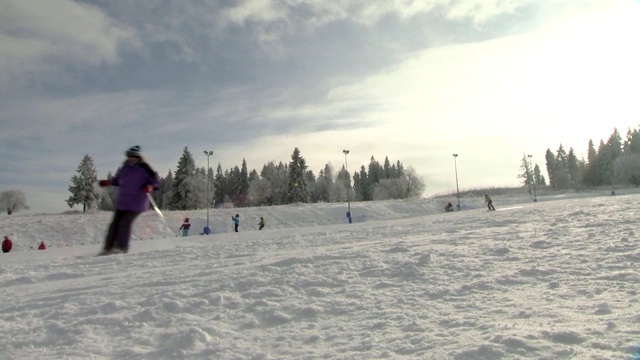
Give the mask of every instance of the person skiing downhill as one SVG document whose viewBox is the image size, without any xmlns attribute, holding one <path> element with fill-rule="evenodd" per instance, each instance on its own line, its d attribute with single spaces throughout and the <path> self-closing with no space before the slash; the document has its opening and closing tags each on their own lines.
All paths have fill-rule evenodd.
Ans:
<svg viewBox="0 0 640 360">
<path fill-rule="evenodd" d="M 129 241 L 132 225 L 137 216 L 149 208 L 147 193 L 157 189 L 159 181 L 157 173 L 151 168 L 142 155 L 140 146 L 136 145 L 125 151 L 126 159 L 112 179 L 99 181 L 100 187 L 113 186 L 119 186 L 114 215 L 106 236 L 103 251 L 98 255 L 105 255 L 113 253 L 127 253 L 129 249 Z"/>
<path fill-rule="evenodd" d="M 189 236 L 188 235 L 191 224 L 189 222 L 189 218 L 185 218 L 179 230 L 182 230 L 182 233 L 183 237 Z"/>
<path fill-rule="evenodd" d="M 495 209 L 495 208 L 492 203 L 492 199 L 489 197 L 487 193 L 484 194 L 485 200 L 485 204 L 486 202 L 489 211 L 494 211 Z"/>
<path fill-rule="evenodd" d="M 237 214 L 234 216 L 236 217 L 232 216 L 232 219 L 234 223 L 234 231 L 237 232 L 238 232 L 239 222 L 240 224 L 240 218 L 239 214 Z"/>
<path fill-rule="evenodd" d="M 258 224 L 259 226 L 259 230 L 262 230 L 263 229 L 265 225 L 265 221 L 263 217 L 260 217 L 260 220 Z"/>
</svg>

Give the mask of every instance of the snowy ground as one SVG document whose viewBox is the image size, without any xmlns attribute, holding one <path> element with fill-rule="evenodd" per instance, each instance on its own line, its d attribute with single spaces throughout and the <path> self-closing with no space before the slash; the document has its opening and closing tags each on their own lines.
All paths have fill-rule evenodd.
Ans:
<svg viewBox="0 0 640 360">
<path fill-rule="evenodd" d="M 86 256 L 98 252 L 110 214 L 0 216 L 0 228 L 15 239 L 16 251 L 0 256 L 0 359 L 365 359 L 388 358 L 449 359 L 632 359 L 640 340 L 640 306 L 638 294 L 640 254 L 638 194 L 612 196 L 548 197 L 535 204 L 528 197 L 495 198 L 496 212 L 485 212 L 481 199 L 464 200 L 465 211 L 442 214 L 442 200 L 386 202 L 350 205 L 359 222 L 344 224 L 345 205 L 313 205 L 244 209 L 212 210 L 210 218 L 217 235 L 176 238 L 153 211 L 142 216 L 136 224 L 136 237 L 130 254 L 101 257 Z M 206 223 L 205 211 L 164 214 L 174 232 L 185 214 L 195 221 L 195 233 Z M 231 215 L 238 212 L 243 220 L 240 233 L 231 233 Z M 44 239 L 51 247 L 44 252 L 29 249 Z M 255 232 L 259 215 L 267 219 L 267 229 Z"/>
</svg>

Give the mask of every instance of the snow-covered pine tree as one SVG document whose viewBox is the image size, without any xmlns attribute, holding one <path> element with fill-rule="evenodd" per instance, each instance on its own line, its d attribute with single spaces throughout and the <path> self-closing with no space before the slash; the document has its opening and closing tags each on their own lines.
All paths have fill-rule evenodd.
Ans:
<svg viewBox="0 0 640 360">
<path fill-rule="evenodd" d="M 66 201 L 70 208 L 76 205 L 82 204 L 83 208 L 83 212 L 96 206 L 98 197 L 96 185 L 97 177 L 97 172 L 93 160 L 87 153 L 83 158 L 76 171 L 79 175 L 74 175 L 71 179 L 72 186 L 71 184 L 68 189 L 72 194 Z"/>
<path fill-rule="evenodd" d="M 199 200 L 201 194 L 198 193 L 195 162 L 191 152 L 190 152 L 186 146 L 180 159 L 174 176 L 174 180 L 172 188 L 172 195 L 170 208 L 173 210 L 192 210 L 198 208 Z"/>
<path fill-rule="evenodd" d="M 287 203 L 307 203 L 309 200 L 309 195 L 305 176 L 304 176 L 307 169 L 306 160 L 300 155 L 300 150 L 296 147 L 291 157 L 291 161 L 289 165 L 289 169 L 287 199 Z"/>
</svg>

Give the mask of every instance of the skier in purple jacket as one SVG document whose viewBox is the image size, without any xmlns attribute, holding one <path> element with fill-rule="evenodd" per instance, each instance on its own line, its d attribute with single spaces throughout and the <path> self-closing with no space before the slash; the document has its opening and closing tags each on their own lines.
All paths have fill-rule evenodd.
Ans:
<svg viewBox="0 0 640 360">
<path fill-rule="evenodd" d="M 123 165 L 119 168 L 115 176 L 108 180 L 100 180 L 98 184 L 102 187 L 109 186 L 118 186 L 119 188 L 113 219 L 110 225 L 107 233 L 103 250 L 99 255 L 105 255 L 116 252 L 121 253 L 126 253 L 128 252 L 131 229 L 133 222 L 138 215 L 148 209 L 148 201 L 147 194 L 158 187 L 159 183 L 159 179 L 157 174 L 146 162 L 141 153 L 140 146 L 134 146 L 125 152 L 127 158 Z"/>
</svg>

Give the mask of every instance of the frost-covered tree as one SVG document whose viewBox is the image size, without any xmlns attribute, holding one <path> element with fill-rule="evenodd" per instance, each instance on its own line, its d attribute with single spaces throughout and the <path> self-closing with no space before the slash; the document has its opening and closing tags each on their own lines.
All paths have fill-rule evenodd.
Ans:
<svg viewBox="0 0 640 360">
<path fill-rule="evenodd" d="M 406 179 L 407 185 L 406 198 L 417 198 L 421 197 L 424 192 L 426 186 L 423 177 L 419 176 L 416 170 L 410 165 L 405 171 L 404 169 L 402 178 Z"/>
<path fill-rule="evenodd" d="M 190 210 L 197 209 L 200 202 L 201 195 L 199 191 L 196 176 L 196 168 L 194 159 L 192 154 L 186 146 L 179 161 L 174 177 L 174 181 L 172 187 L 172 195 L 170 207 L 173 210 Z"/>
<path fill-rule="evenodd" d="M 289 165 L 288 187 L 287 192 L 287 203 L 307 203 L 309 200 L 309 195 L 305 175 L 307 169 L 306 160 L 300 155 L 300 150 L 296 147 L 291 157 L 291 161 Z"/>
<path fill-rule="evenodd" d="M 97 174 L 93 160 L 88 154 L 83 157 L 76 171 L 78 175 L 74 175 L 71 179 L 71 184 L 68 189 L 72 194 L 66 201 L 71 209 L 74 205 L 83 205 L 83 212 L 97 205 L 98 193 L 96 186 Z"/>
<path fill-rule="evenodd" d="M 110 186 L 100 189 L 99 196 L 98 209 L 111 211 L 114 210 L 115 206 L 118 188 Z M 106 179 L 110 181 L 113 177 L 111 172 L 108 172 Z"/>
<path fill-rule="evenodd" d="M 396 179 L 381 179 L 376 185 L 374 189 L 373 195 L 373 199 L 379 201 L 379 200 L 398 199 L 403 199 L 407 197 L 407 189 L 408 185 L 406 179 L 402 178 L 398 178 Z"/>
<path fill-rule="evenodd" d="M 276 165 L 272 160 L 269 163 L 263 166 L 261 173 L 261 177 L 269 181 L 271 185 L 271 190 L 272 192 L 269 196 L 268 202 L 273 205 L 280 205 L 286 203 L 286 197 L 288 193 L 287 188 L 289 172 L 288 165 L 284 164 L 281 162 Z"/>
<path fill-rule="evenodd" d="M 0 193 L 0 206 L 5 209 L 8 215 L 11 215 L 16 212 L 22 210 L 28 210 L 27 202 L 25 193 L 21 190 L 17 189 L 9 189 L 11 190 L 6 190 Z"/>
<path fill-rule="evenodd" d="M 271 200 L 272 202 L 271 196 L 273 192 L 272 186 L 269 180 L 259 178 L 255 178 L 250 181 L 249 188 L 249 192 L 250 204 L 254 206 L 259 206 L 272 205 Z"/>
</svg>

